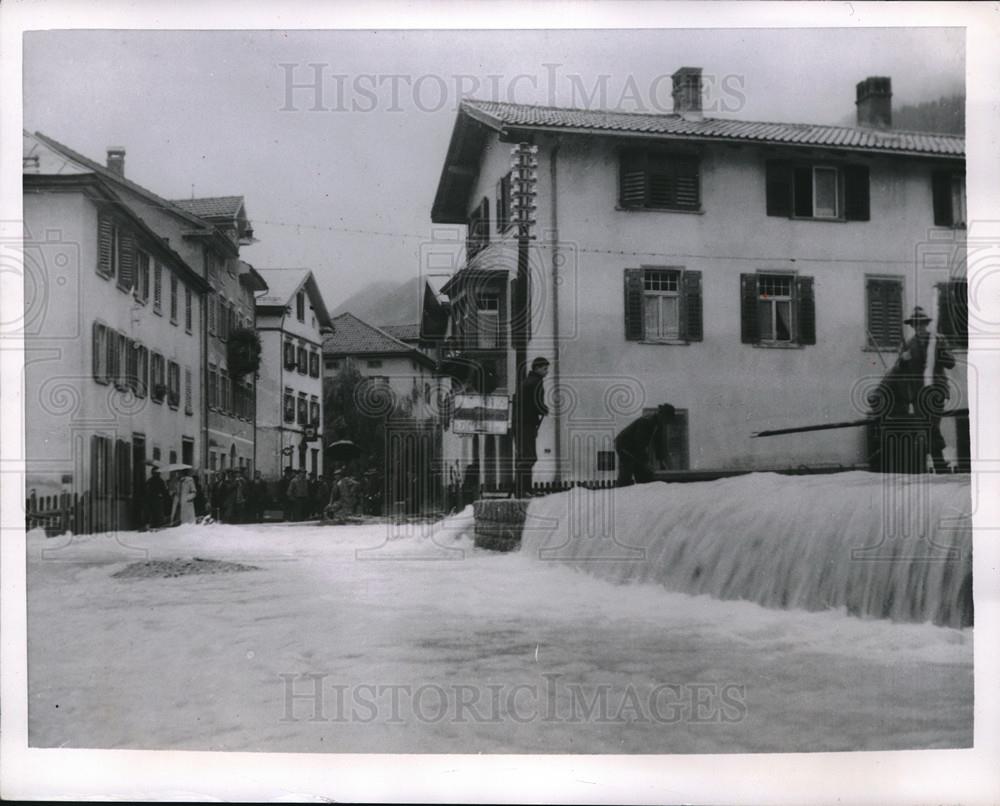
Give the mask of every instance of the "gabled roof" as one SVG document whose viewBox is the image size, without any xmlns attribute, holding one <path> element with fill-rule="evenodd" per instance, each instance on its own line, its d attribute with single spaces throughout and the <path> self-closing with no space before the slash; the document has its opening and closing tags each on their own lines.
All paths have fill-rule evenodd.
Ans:
<svg viewBox="0 0 1000 806">
<path fill-rule="evenodd" d="M 350 313 L 344 313 L 332 319 L 333 333 L 325 338 L 323 344 L 323 354 L 333 356 L 372 355 L 406 357 L 429 366 L 434 366 L 434 362 L 429 357 L 392 335 L 384 329 L 369 324 Z"/>
<path fill-rule="evenodd" d="M 256 297 L 256 308 L 261 309 L 284 309 L 290 306 L 296 294 L 305 287 L 321 327 L 329 327 L 331 323 L 330 317 L 312 271 L 307 268 L 269 268 L 256 270 L 269 289 Z"/>
<path fill-rule="evenodd" d="M 412 323 L 414 324 L 381 325 L 379 329 L 397 339 L 405 342 L 416 341 L 420 340 L 420 323 Z"/>
<path fill-rule="evenodd" d="M 172 200 L 172 203 L 196 216 L 206 219 L 215 219 L 236 220 L 244 206 L 244 198 L 240 196 L 222 196 Z"/>
<path fill-rule="evenodd" d="M 464 100 L 460 106 L 432 210 L 432 222 L 437 223 L 465 223 L 467 197 L 475 181 L 480 152 L 487 138 L 499 134 L 504 140 L 517 141 L 537 132 L 559 132 L 627 138 L 651 138 L 662 141 L 737 143 L 748 142 L 796 148 L 804 147 L 903 156 L 916 156 L 943 159 L 965 159 L 965 137 L 957 135 L 797 123 L 772 123 L 713 118 L 690 120 L 676 114 L 637 113 L 539 106 L 480 100 Z"/>
</svg>

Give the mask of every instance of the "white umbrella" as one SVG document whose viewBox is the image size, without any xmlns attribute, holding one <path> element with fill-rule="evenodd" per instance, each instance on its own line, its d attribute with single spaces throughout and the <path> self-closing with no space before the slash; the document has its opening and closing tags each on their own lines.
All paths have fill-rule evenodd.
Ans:
<svg viewBox="0 0 1000 806">
<path fill-rule="evenodd" d="M 164 466 L 161 470 L 162 472 L 166 472 L 168 473 L 183 470 L 187 470 L 192 469 L 192 466 L 182 463 L 174 463 Z"/>
</svg>

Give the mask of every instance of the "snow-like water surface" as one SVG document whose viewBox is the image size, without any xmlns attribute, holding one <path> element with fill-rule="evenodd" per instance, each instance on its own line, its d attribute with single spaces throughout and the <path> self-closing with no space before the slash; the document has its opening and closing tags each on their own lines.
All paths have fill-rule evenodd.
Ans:
<svg viewBox="0 0 1000 806">
<path fill-rule="evenodd" d="M 530 553 L 499 555 L 472 549 L 470 512 L 441 525 L 399 534 L 382 524 L 333 527 L 290 525 L 188 527 L 156 533 L 45 539 L 40 533 L 29 534 L 29 739 L 32 746 L 249 750 L 312 752 L 570 752 L 635 753 L 882 749 L 968 746 L 972 740 L 972 630 L 854 618 L 840 612 L 775 611 L 750 603 L 668 592 L 657 584 L 615 585 L 558 562 L 541 562 Z M 114 579 L 112 574 L 135 561 L 195 556 L 258 566 L 256 571 L 162 579 Z"/>
</svg>

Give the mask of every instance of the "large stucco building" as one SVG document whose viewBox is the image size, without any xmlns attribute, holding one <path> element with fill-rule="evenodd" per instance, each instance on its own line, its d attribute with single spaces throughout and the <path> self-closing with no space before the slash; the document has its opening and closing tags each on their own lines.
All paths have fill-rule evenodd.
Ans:
<svg viewBox="0 0 1000 806">
<path fill-rule="evenodd" d="M 318 475 L 323 473 L 323 382 L 322 339 L 330 325 L 330 317 L 312 272 L 304 268 L 267 268 L 258 271 L 268 289 L 256 296 L 257 329 L 261 340 L 262 358 L 256 392 L 257 444 L 256 468 L 267 478 L 278 478 L 286 467 Z"/>
<path fill-rule="evenodd" d="M 468 259 L 449 282 L 451 358 L 477 371 L 456 374 L 463 385 L 513 393 L 514 353 L 510 345 L 511 282 L 515 277 L 517 242 L 511 212 L 511 146 L 522 141 L 538 146 L 537 219 L 529 256 L 531 300 L 528 358 L 545 354 L 553 363 L 546 384 L 553 404 L 539 434 L 537 479 L 608 479 L 614 477 L 613 435 L 645 409 L 669 401 L 680 417 L 666 436 L 670 469 L 778 469 L 803 465 L 863 465 L 867 455 L 863 428 L 752 440 L 751 433 L 770 428 L 849 420 L 865 415 L 866 395 L 893 361 L 906 329 L 902 321 L 917 303 L 929 311 L 957 354 L 951 406 L 968 405 L 965 318 L 966 287 L 961 253 L 965 231 L 964 137 L 891 130 L 890 80 L 870 77 L 857 85 L 857 127 L 752 122 L 706 118 L 701 111 L 700 69 L 684 67 L 674 74 L 674 114 L 628 114 L 465 100 L 459 109 L 432 210 L 435 224 L 468 224 Z M 478 436 L 462 441 L 464 458 L 510 456 L 510 436 Z M 947 419 L 944 431 L 951 455 L 968 452 L 967 419 Z"/>
</svg>

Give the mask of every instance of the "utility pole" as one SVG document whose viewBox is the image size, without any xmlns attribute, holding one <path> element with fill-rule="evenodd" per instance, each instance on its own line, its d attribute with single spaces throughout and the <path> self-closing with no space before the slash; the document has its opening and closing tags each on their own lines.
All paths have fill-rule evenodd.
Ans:
<svg viewBox="0 0 1000 806">
<path fill-rule="evenodd" d="M 538 171 L 537 146 L 522 142 L 511 149 L 511 213 L 517 228 L 517 271 L 513 289 L 511 333 L 515 354 L 515 390 L 527 371 L 527 349 L 530 336 L 531 306 L 531 292 L 529 252 L 529 242 L 533 239 L 532 230 L 535 222 Z"/>
</svg>

